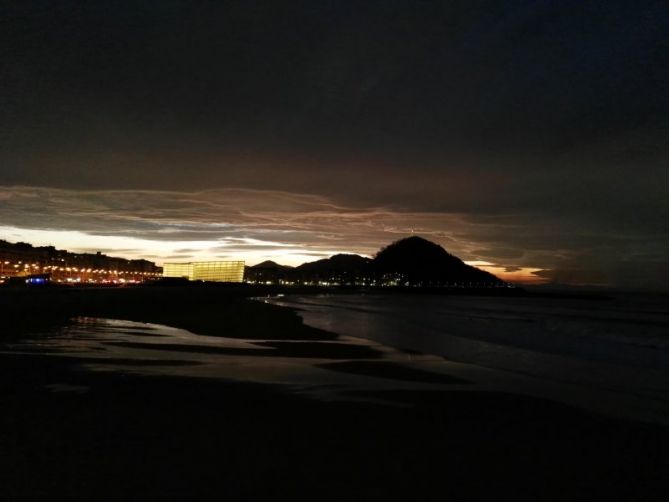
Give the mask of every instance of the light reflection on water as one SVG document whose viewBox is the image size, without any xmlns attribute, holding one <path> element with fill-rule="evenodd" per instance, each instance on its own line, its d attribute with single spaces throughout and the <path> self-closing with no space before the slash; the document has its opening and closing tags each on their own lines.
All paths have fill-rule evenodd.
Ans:
<svg viewBox="0 0 669 502">
<path fill-rule="evenodd" d="M 185 330 L 162 325 L 120 320 L 81 317 L 73 319 L 71 324 L 59 330 L 5 345 L 5 350 L 14 353 L 35 353 L 71 357 L 73 361 L 91 371 L 110 371 L 136 374 L 212 378 L 284 385 L 287 390 L 324 399 L 352 399 L 346 392 L 359 391 L 425 389 L 472 389 L 467 380 L 450 376 L 458 367 L 432 355 L 409 354 L 368 340 L 349 337 L 340 337 L 331 341 L 252 340 L 196 335 Z M 63 390 L 55 386 L 54 391 Z"/>
</svg>

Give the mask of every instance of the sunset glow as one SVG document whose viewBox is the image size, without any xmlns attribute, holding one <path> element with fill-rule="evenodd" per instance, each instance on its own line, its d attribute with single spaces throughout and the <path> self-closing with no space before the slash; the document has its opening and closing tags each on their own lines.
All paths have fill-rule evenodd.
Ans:
<svg viewBox="0 0 669 502">
<path fill-rule="evenodd" d="M 38 246 L 50 246 L 75 252 L 93 253 L 99 251 L 112 255 L 132 259 L 150 259 L 160 265 L 166 262 L 175 262 L 233 260 L 244 260 L 249 266 L 268 260 L 292 266 L 342 253 L 357 253 L 367 257 L 372 255 L 353 247 L 340 249 L 304 248 L 294 244 L 253 239 L 183 240 L 176 241 L 144 239 L 137 237 L 87 234 L 79 231 L 36 230 L 11 227 L 0 227 L 0 232 L 14 242 L 28 242 Z M 487 271 L 506 281 L 522 284 L 538 284 L 547 280 L 534 274 L 541 268 L 519 267 L 509 271 L 507 266 L 499 265 L 486 261 L 469 260 L 467 263 Z M 254 246 L 262 249 L 245 249 L 245 246 Z"/>
<path fill-rule="evenodd" d="M 373 5 L 344 2 L 279 8 L 275 2 L 248 5 L 248 18 L 227 3 L 161 2 L 139 13 L 129 4 L 109 10 L 94 2 L 37 8 L 19 2 L 7 12 L 6 43 L 11 48 L 1 100 L 0 239 L 163 261 L 242 259 L 251 265 L 268 259 L 291 266 L 345 252 L 371 256 L 381 247 L 411 235 L 423 236 L 458 257 L 514 282 L 663 289 L 669 282 L 666 260 L 669 238 L 666 228 L 668 172 L 666 165 L 667 67 L 660 59 L 666 38 L 655 19 L 663 10 L 626 7 L 620 18 L 602 6 L 578 7 L 573 28 L 558 4 L 482 5 L 444 2 L 395 5 L 381 18 Z M 451 19 L 463 26 L 451 32 Z M 616 79 L 606 80 L 614 67 Z"/>
</svg>

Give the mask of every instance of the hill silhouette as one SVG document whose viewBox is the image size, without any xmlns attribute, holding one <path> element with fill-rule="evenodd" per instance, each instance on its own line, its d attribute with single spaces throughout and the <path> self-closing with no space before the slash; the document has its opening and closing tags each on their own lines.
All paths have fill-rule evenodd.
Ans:
<svg viewBox="0 0 669 502">
<path fill-rule="evenodd" d="M 294 267 L 279 264 L 270 260 L 268 260 L 252 266 L 245 267 L 245 278 L 247 281 L 260 282 L 276 282 L 284 279 L 293 271 Z"/>
<path fill-rule="evenodd" d="M 287 265 L 282 265 L 270 260 L 265 261 L 260 263 L 249 267 L 249 268 L 257 270 L 290 270 L 295 268 Z"/>
<path fill-rule="evenodd" d="M 500 285 L 505 283 L 492 274 L 466 264 L 459 258 L 449 253 L 443 248 L 437 244 L 417 236 L 412 236 L 392 243 L 379 251 L 373 261 L 373 268 L 377 274 L 386 275 L 396 274 L 401 281 L 411 285 L 438 286 L 450 284 L 469 285 Z"/>
<path fill-rule="evenodd" d="M 295 269 L 295 275 L 297 279 L 306 280 L 352 280 L 358 277 L 365 277 L 369 275 L 371 270 L 370 265 L 371 259 L 355 254 L 337 254 L 332 257 L 302 264 Z"/>
<path fill-rule="evenodd" d="M 247 278 L 261 282 L 284 280 L 300 282 L 331 282 L 345 284 L 360 283 L 365 284 L 437 287 L 492 287 L 504 285 L 504 281 L 487 272 L 466 264 L 459 258 L 449 253 L 441 246 L 421 237 L 413 236 L 392 243 L 380 250 L 373 259 L 354 254 L 338 254 L 328 258 L 302 264 L 294 268 L 277 264 L 271 260 L 263 262 L 247 269 Z"/>
</svg>

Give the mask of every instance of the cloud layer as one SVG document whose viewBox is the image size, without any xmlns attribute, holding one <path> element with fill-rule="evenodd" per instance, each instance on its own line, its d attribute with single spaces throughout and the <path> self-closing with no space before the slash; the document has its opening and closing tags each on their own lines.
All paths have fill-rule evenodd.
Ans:
<svg viewBox="0 0 669 502">
<path fill-rule="evenodd" d="M 669 11 L 662 1 L 546 2 L 482 0 L 258 1 L 194 2 L 166 1 L 126 2 L 24 0 L 3 8 L 0 31 L 0 222 L 8 239 L 26 235 L 47 240 L 70 231 L 69 247 L 106 246 L 116 249 L 151 249 L 157 257 L 242 254 L 252 260 L 273 256 L 294 262 L 338 251 L 373 253 L 379 246 L 415 231 L 468 260 L 492 264 L 499 273 L 528 275 L 551 281 L 667 288 L 669 145 Z"/>
<path fill-rule="evenodd" d="M 216 189 L 194 192 L 136 190 L 98 191 L 67 190 L 39 187 L 0 187 L 0 211 L 4 233 L 11 239 L 57 243 L 71 249 L 98 250 L 131 256 L 148 256 L 159 261 L 213 258 L 244 258 L 251 264 L 267 259 L 295 264 L 341 252 L 353 252 L 370 255 L 389 242 L 415 233 L 436 241 L 453 253 L 503 276 L 520 281 L 539 280 L 592 284 L 626 283 L 630 286 L 651 280 L 642 267 L 657 273 L 665 259 L 656 251 L 658 240 L 592 233 L 586 230 L 579 233 L 559 219 L 548 227 L 545 220 L 533 222 L 524 215 L 470 215 L 459 213 L 405 211 L 380 207 L 353 208 L 338 204 L 324 196 L 244 189 Z"/>
</svg>

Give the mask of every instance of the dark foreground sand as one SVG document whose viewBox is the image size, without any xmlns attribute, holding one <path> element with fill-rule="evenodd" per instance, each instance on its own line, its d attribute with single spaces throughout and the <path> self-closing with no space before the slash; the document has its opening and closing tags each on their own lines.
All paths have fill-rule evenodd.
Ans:
<svg viewBox="0 0 669 502">
<path fill-rule="evenodd" d="M 322 402 L 294 395 L 274 386 L 167 376 L 138 376 L 120 372 L 104 373 L 85 371 L 72 359 L 36 354 L 0 354 L 0 496 L 10 499 L 22 496 L 63 497 L 86 500 L 195 496 L 228 500 L 669 500 L 669 431 L 662 427 L 608 419 L 550 402 L 502 393 L 438 391 L 396 391 L 377 396 L 404 406 L 386 406 L 353 402 Z M 226 336 L 274 338 L 271 347 L 281 347 L 284 339 L 332 339 L 333 335 L 304 327 L 294 313 L 241 298 L 222 290 L 157 289 L 43 293 L 43 297 L 1 294 L 2 311 L 14 307 L 4 338 L 19 337 L 24 330 L 59 322 L 64 315 L 93 315 L 169 324 L 212 335 L 226 325 Z M 327 362 L 331 370 L 366 375 L 377 370 L 382 377 L 417 380 L 434 377 L 389 365 L 356 361 L 346 349 Z M 21 320 L 17 312 L 42 311 L 41 318 Z"/>
</svg>

